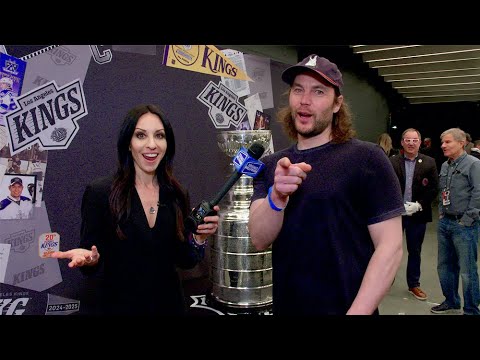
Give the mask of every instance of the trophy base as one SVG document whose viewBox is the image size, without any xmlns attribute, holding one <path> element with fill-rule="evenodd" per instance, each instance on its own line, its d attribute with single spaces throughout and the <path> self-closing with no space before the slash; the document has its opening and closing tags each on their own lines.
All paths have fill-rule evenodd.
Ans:
<svg viewBox="0 0 480 360">
<path fill-rule="evenodd" d="M 226 314 L 245 315 L 272 315 L 272 302 L 266 304 L 244 307 L 237 305 L 229 304 L 221 300 L 216 297 L 210 292 L 208 292 L 205 298 L 207 305 L 222 312 Z"/>
</svg>

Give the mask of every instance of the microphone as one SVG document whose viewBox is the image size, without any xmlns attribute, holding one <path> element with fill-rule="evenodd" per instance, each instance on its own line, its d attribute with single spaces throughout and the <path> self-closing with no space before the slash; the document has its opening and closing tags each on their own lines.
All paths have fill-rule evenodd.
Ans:
<svg viewBox="0 0 480 360">
<path fill-rule="evenodd" d="M 221 200 L 241 176 L 244 174 L 254 177 L 260 172 L 264 165 L 258 160 L 263 154 L 265 150 L 261 142 L 254 142 L 247 151 L 242 147 L 237 153 L 233 159 L 236 170 L 229 178 L 217 193 L 211 201 L 207 201 L 203 200 L 197 207 L 196 206 L 185 220 L 185 228 L 189 231 L 196 234 L 196 230 L 198 225 L 202 224 L 205 216 L 212 215 L 217 212 L 212 208 L 218 204 Z"/>
</svg>

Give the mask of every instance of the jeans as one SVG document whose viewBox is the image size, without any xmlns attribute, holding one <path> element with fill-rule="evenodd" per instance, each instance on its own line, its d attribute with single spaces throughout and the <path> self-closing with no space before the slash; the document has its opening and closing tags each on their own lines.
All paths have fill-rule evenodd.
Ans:
<svg viewBox="0 0 480 360">
<path fill-rule="evenodd" d="M 402 216 L 402 227 L 405 232 L 408 256 L 406 276 L 408 288 L 420 287 L 420 276 L 421 254 L 422 245 L 423 243 L 426 230 L 426 223 L 420 223 L 416 222 L 407 216 Z"/>
<path fill-rule="evenodd" d="M 461 308 L 461 300 L 458 292 L 459 280 L 460 275 L 462 282 L 464 305 L 464 314 L 476 315 L 480 315 L 480 311 L 478 307 L 480 303 L 479 277 L 477 270 L 477 245 L 479 230 L 479 222 L 475 221 L 471 226 L 466 226 L 453 219 L 444 218 L 439 220 L 438 227 L 438 262 L 437 269 L 442 290 L 446 303 L 453 308 Z"/>
</svg>

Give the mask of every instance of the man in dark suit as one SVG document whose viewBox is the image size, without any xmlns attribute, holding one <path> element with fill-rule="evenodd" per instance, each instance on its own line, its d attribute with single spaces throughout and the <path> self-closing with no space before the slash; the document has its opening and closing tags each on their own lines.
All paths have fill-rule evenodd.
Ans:
<svg viewBox="0 0 480 360">
<path fill-rule="evenodd" d="M 405 207 L 405 212 L 402 218 L 402 227 L 405 232 L 408 252 L 407 273 L 407 281 L 409 292 L 419 300 L 427 300 L 427 295 L 420 287 L 420 276 L 421 250 L 426 230 L 427 223 L 432 221 L 432 211 L 431 204 L 438 194 L 438 173 L 435 161 L 432 157 L 419 153 L 419 149 L 421 142 L 421 135 L 419 131 L 410 127 L 402 133 L 401 144 L 404 150 L 402 155 L 391 157 L 390 160 L 399 179 L 403 196 Z"/>
</svg>

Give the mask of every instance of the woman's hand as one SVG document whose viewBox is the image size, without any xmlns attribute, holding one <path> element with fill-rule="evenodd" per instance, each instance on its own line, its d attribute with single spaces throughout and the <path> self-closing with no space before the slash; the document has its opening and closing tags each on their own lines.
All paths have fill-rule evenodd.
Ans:
<svg viewBox="0 0 480 360">
<path fill-rule="evenodd" d="M 49 257 L 53 258 L 64 259 L 69 259 L 71 260 L 68 266 L 72 268 L 84 266 L 91 266 L 97 264 L 100 256 L 96 246 L 92 246 L 91 250 L 88 250 L 81 248 L 72 249 L 67 251 L 58 251 L 51 253 Z"/>
<path fill-rule="evenodd" d="M 198 225 L 197 230 L 195 236 L 195 240 L 200 244 L 204 242 L 207 238 L 209 236 L 213 234 L 217 231 L 218 227 L 219 217 L 218 215 L 211 215 L 204 218 L 204 223 Z M 218 213 L 220 209 L 218 205 L 217 205 L 212 208 Z"/>
</svg>

